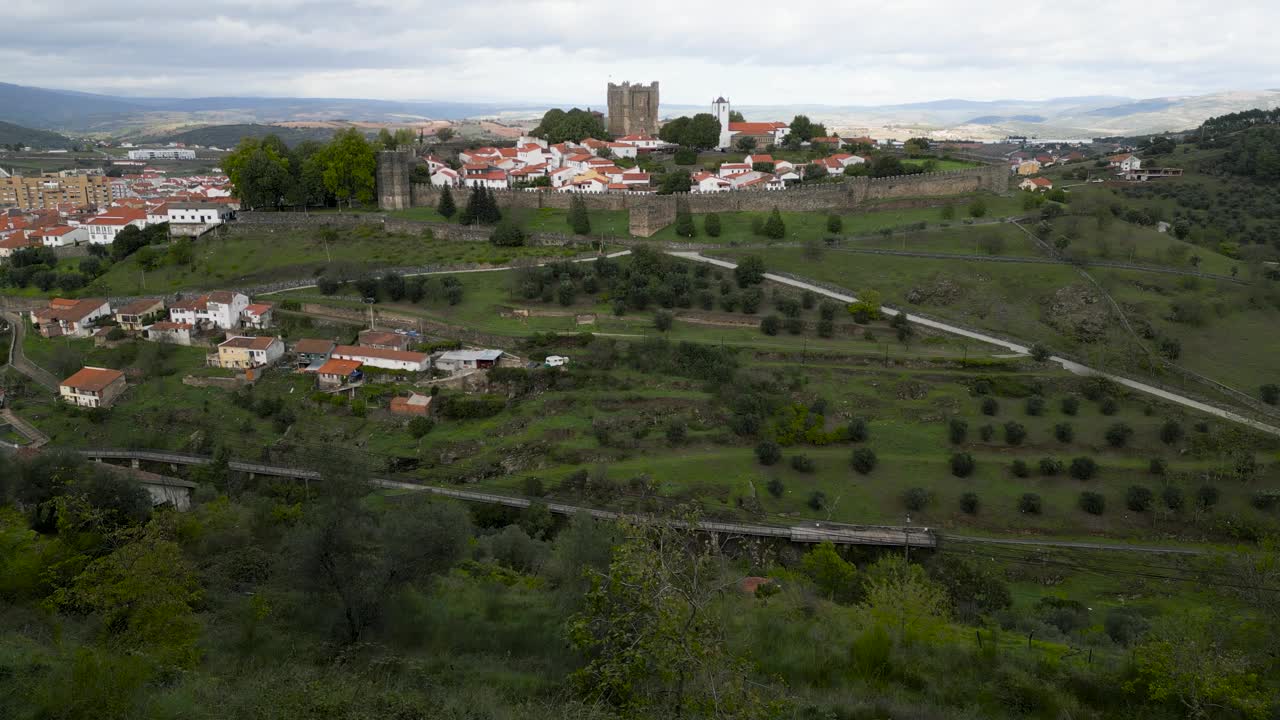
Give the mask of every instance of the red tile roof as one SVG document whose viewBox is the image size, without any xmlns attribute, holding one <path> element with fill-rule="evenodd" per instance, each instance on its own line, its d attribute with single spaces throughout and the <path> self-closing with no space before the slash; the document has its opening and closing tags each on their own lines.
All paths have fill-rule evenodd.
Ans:
<svg viewBox="0 0 1280 720">
<path fill-rule="evenodd" d="M 262 315 L 272 310 L 274 305 L 270 303 L 257 303 L 248 305 L 245 309 L 245 312 L 252 315 Z"/>
<path fill-rule="evenodd" d="M 359 357 L 364 357 L 420 363 L 425 361 L 429 357 L 421 353 L 360 346 L 340 345 L 334 349 L 333 354 L 338 355 L 349 355 Z"/>
<path fill-rule="evenodd" d="M 268 349 L 277 339 L 273 337 L 265 336 L 255 337 L 241 336 L 237 336 L 228 339 L 219 345 L 219 348 L 225 347 L 243 349 L 264 350 Z"/>
<path fill-rule="evenodd" d="M 330 375 L 339 375 L 345 377 L 362 367 L 362 361 L 338 359 L 329 359 L 315 371 L 319 374 Z"/>
<path fill-rule="evenodd" d="M 123 373 L 117 370 L 92 367 L 85 367 L 61 382 L 60 386 L 81 390 L 95 391 L 99 392 L 118 380 L 123 379 Z"/>
<path fill-rule="evenodd" d="M 776 122 L 729 122 L 729 131 L 749 135 L 759 135 L 772 134 L 774 130 L 787 127 L 787 123 Z"/>
</svg>

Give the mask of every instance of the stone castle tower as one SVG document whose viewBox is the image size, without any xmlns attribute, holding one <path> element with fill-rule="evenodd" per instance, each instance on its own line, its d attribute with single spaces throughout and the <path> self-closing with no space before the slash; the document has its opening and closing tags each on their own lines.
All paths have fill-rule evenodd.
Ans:
<svg viewBox="0 0 1280 720">
<path fill-rule="evenodd" d="M 657 135 L 658 129 L 657 117 L 659 102 L 659 83 L 655 81 L 648 85 L 638 84 L 632 85 L 629 81 L 620 84 L 608 83 L 608 132 L 615 137 L 637 134 Z"/>
</svg>

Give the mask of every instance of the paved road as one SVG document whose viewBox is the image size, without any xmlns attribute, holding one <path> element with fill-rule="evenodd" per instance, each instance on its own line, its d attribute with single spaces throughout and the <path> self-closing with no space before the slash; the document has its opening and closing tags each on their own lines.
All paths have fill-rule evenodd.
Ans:
<svg viewBox="0 0 1280 720">
<path fill-rule="evenodd" d="M 36 382 L 49 389 L 57 391 L 58 387 L 58 380 L 52 374 L 28 360 L 23 353 L 23 338 L 27 329 L 27 322 L 16 313 L 6 312 L 3 315 L 13 329 L 8 357 L 10 365 Z"/>
<path fill-rule="evenodd" d="M 38 448 L 48 443 L 51 439 L 38 429 L 31 425 L 8 409 L 0 409 L 0 418 L 7 422 L 19 433 L 27 437 L 29 444 L 25 447 L 32 448 Z"/>
<path fill-rule="evenodd" d="M 1206 555 L 1204 550 L 1181 547 L 1136 545 L 1119 543 L 1098 543 L 1071 541 L 991 538 L 945 534 L 940 539 L 944 541 L 967 543 L 1008 545 L 1042 547 L 1056 547 L 1076 549 L 1113 551 L 1129 551 L 1156 554 Z"/>
<path fill-rule="evenodd" d="M 1062 357 L 1051 356 L 1050 360 L 1059 364 L 1068 371 L 1078 375 L 1103 377 L 1134 390 L 1213 415 L 1280 438 L 1280 428 L 1241 415 L 1191 398 L 1121 376 L 1104 372 Z M 1007 349 L 1022 355 L 1030 355 L 1030 348 L 1024 345 L 927 318 L 906 313 L 906 317 L 913 323 L 951 334 L 969 338 Z M 764 277 L 772 281 L 807 290 L 846 303 L 856 302 L 855 296 L 837 292 L 812 283 L 767 272 Z M 729 269 L 736 268 L 736 263 L 703 256 L 699 253 L 686 251 L 669 251 L 670 255 Z M 885 307 L 881 310 L 887 315 L 894 316 L 902 313 L 896 309 Z"/>
</svg>

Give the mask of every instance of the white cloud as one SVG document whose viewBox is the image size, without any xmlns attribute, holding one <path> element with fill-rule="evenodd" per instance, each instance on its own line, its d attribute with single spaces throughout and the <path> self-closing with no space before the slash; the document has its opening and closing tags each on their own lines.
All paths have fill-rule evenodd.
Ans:
<svg viewBox="0 0 1280 720">
<path fill-rule="evenodd" d="M 1091 0 L 1063 3 L 900 0 L 896 3 L 852 1 L 800 6 L 755 0 L 730 3 L 693 0 L 470 0 L 461 4 L 429 0 L 287 1 L 209 0 L 200 4 L 131 0 L 106 5 L 78 0 L 16 0 L 6 10 L 0 80 L 76 90 L 157 95 L 293 95 L 325 97 L 603 103 L 605 81 L 661 81 L 663 102 L 698 105 L 721 93 L 741 104 L 815 103 L 852 105 L 918 101 L 948 97 L 986 99 L 1111 94 L 1145 97 L 1273 86 L 1280 48 L 1263 29 L 1280 25 L 1280 5 L 1238 0 L 1170 0 L 1164 3 Z"/>
</svg>

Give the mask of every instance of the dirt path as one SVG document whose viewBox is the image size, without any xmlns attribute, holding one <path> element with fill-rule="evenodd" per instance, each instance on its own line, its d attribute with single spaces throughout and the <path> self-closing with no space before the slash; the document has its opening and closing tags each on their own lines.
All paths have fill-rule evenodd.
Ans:
<svg viewBox="0 0 1280 720">
<path fill-rule="evenodd" d="M 8 357 L 10 365 L 39 384 L 56 392 L 58 388 L 58 380 L 50 373 L 27 359 L 23 352 L 23 339 L 28 328 L 25 321 L 18 314 L 7 312 L 3 315 L 13 329 Z"/>
</svg>

